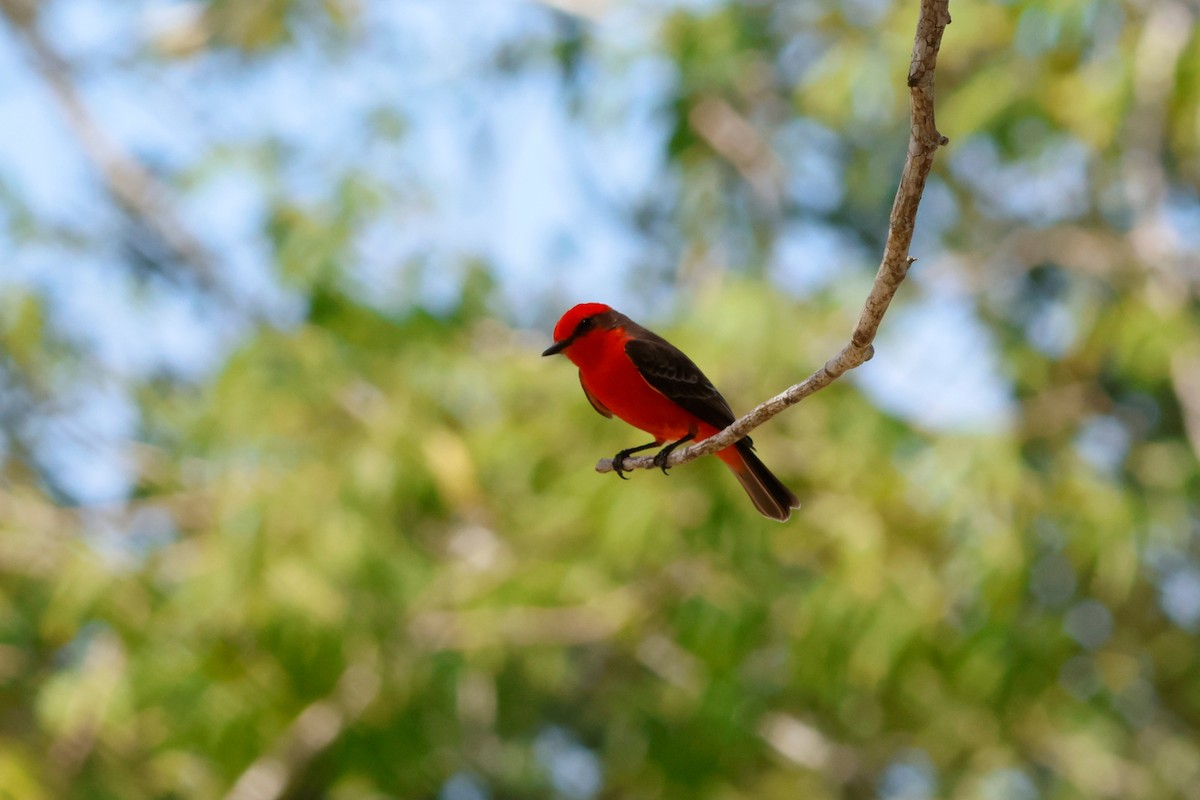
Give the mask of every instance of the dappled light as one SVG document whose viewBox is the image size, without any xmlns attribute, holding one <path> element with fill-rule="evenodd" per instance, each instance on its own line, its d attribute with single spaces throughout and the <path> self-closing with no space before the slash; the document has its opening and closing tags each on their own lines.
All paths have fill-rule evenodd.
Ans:
<svg viewBox="0 0 1200 800">
<path fill-rule="evenodd" d="M 953 4 L 936 70 L 937 152 L 913 233 L 912 263 L 864 361 L 753 430 L 756 452 L 801 503 L 783 524 L 762 517 L 716 457 L 614 477 L 595 466 L 646 435 L 594 411 L 567 360 L 542 358 L 559 315 L 580 301 L 607 302 L 670 340 L 700 365 L 739 416 L 819 371 L 847 345 L 877 271 L 910 134 L 908 73 L 919 4 L 883 0 L 426 3 L 0 1 L 0 516 L 0 798 L 168 798 L 715 799 L 1195 797 L 1200 768 L 1200 15 L 1183 1 Z"/>
</svg>

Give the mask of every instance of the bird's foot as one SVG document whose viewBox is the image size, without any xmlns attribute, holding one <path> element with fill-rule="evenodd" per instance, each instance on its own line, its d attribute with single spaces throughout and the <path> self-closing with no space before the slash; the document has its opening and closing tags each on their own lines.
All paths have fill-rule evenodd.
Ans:
<svg viewBox="0 0 1200 800">
<path fill-rule="evenodd" d="M 690 434 L 669 444 L 657 453 L 652 459 L 654 466 L 661 469 L 664 475 L 669 475 L 668 469 L 667 460 L 672 452 L 678 447 L 694 438 L 694 434 Z"/>
<path fill-rule="evenodd" d="M 613 469 L 621 479 L 627 480 L 624 473 L 630 471 L 622 468 L 621 465 L 622 461 L 633 454 L 655 446 L 660 443 L 656 441 L 648 444 L 622 450 L 617 453 L 612 459 Z"/>
<path fill-rule="evenodd" d="M 633 451 L 632 449 L 627 449 L 619 452 L 613 457 L 612 461 L 613 471 L 623 480 L 628 480 L 624 473 L 629 471 L 622 468 L 621 464 L 625 458 L 629 457 Z"/>
</svg>

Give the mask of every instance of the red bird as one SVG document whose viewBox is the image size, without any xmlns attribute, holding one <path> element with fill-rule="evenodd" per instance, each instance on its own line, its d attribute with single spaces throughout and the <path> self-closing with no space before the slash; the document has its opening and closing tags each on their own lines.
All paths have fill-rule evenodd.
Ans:
<svg viewBox="0 0 1200 800">
<path fill-rule="evenodd" d="M 634 453 L 667 443 L 654 457 L 654 463 L 666 472 L 666 459 L 675 448 L 689 441 L 707 439 L 736 421 L 729 404 L 698 367 L 682 352 L 667 341 L 604 304 L 586 303 L 574 306 L 562 316 L 554 328 L 554 344 L 544 351 L 543 357 L 563 352 L 579 368 L 580 383 L 593 408 L 605 417 L 616 417 L 656 437 L 652 443 L 620 451 L 613 459 L 614 470 L 623 479 L 622 459 Z M 748 436 L 715 454 L 730 467 L 758 510 L 765 516 L 784 522 L 799 504 L 797 497 L 774 476 L 755 454 Z"/>
</svg>

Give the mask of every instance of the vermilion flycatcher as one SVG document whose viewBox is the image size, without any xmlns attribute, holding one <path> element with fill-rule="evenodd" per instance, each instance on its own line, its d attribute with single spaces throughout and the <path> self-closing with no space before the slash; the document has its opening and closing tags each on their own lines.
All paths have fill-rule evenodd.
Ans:
<svg viewBox="0 0 1200 800">
<path fill-rule="evenodd" d="M 666 459 L 675 448 L 688 441 L 702 441 L 736 421 L 729 404 L 691 359 L 670 343 L 604 304 L 586 303 L 573 307 L 563 315 L 554 328 L 554 344 L 544 351 L 543 356 L 563 353 L 578 366 L 581 385 L 593 408 L 606 417 L 615 416 L 655 437 L 652 443 L 619 451 L 613 458 L 613 468 L 621 478 L 625 478 L 621 465 L 625 456 L 667 443 L 654 457 L 654 463 L 667 473 Z M 797 497 L 774 476 L 754 453 L 751 439 L 746 437 L 715 454 L 729 466 L 762 515 L 784 522 L 799 505 Z"/>
</svg>

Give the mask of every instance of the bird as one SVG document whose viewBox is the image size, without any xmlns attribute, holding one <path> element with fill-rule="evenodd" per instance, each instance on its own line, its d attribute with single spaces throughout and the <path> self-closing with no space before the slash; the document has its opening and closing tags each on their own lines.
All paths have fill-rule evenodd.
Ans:
<svg viewBox="0 0 1200 800">
<path fill-rule="evenodd" d="M 667 474 L 666 460 L 673 450 L 686 442 L 706 440 L 736 421 L 728 402 L 690 358 L 666 340 L 603 303 L 588 302 L 576 305 L 564 313 L 553 329 L 554 343 L 541 354 L 545 356 L 563 354 L 578 367 L 581 386 L 592 407 L 605 418 L 614 416 L 655 437 L 653 442 L 619 451 L 613 458 L 613 470 L 624 480 L 623 458 L 659 445 L 663 448 L 654 456 L 654 464 Z M 792 509 L 800 507 L 798 498 L 759 459 L 748 436 L 714 454 L 730 468 L 760 513 L 779 522 L 789 520 Z"/>
</svg>

